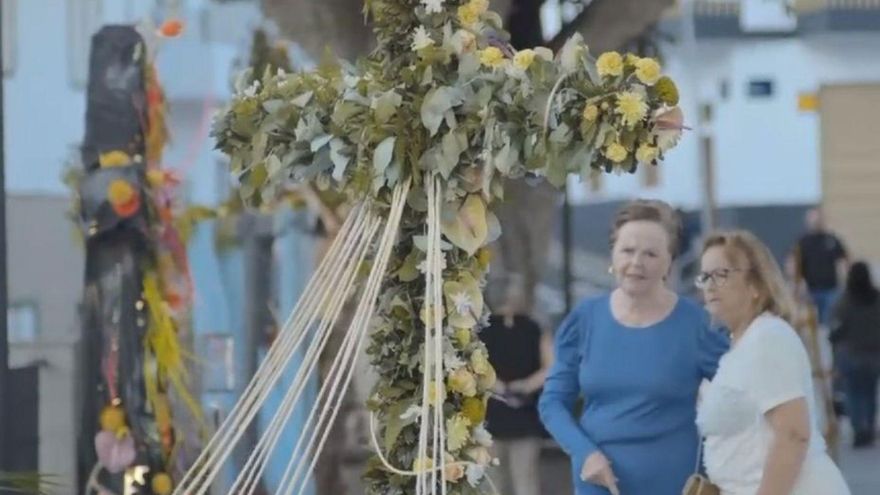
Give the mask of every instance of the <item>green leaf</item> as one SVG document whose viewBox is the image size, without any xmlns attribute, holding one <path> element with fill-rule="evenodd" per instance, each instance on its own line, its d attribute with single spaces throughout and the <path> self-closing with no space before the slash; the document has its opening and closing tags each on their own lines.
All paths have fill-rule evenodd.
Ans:
<svg viewBox="0 0 880 495">
<path fill-rule="evenodd" d="M 335 107 L 331 119 L 334 124 L 338 126 L 343 127 L 349 119 L 363 111 L 363 107 L 351 102 L 343 101 L 339 101 Z"/>
<path fill-rule="evenodd" d="M 494 155 L 493 166 L 504 175 L 509 175 L 512 167 L 517 162 L 517 150 L 512 149 L 509 136 L 505 135 L 502 139 L 504 144 L 500 150 Z"/>
<path fill-rule="evenodd" d="M 317 137 L 311 140 L 310 146 L 310 150 L 314 153 L 318 151 L 326 145 L 333 139 L 332 135 L 325 134 Z"/>
<path fill-rule="evenodd" d="M 402 96 L 393 90 L 390 90 L 373 99 L 371 106 L 374 112 L 377 123 L 382 124 L 386 123 L 396 112 L 402 101 Z"/>
<path fill-rule="evenodd" d="M 265 182 L 268 176 L 265 164 L 261 162 L 261 163 L 256 164 L 251 168 L 247 174 L 248 184 L 255 189 L 257 189 L 262 186 Z"/>
<path fill-rule="evenodd" d="M 283 168 L 282 164 L 278 157 L 274 154 L 272 154 L 267 157 L 266 162 L 266 171 L 269 177 L 273 177 L 277 175 Z"/>
<path fill-rule="evenodd" d="M 465 133 L 450 131 L 442 137 L 441 146 L 441 158 L 439 161 L 439 170 L 444 179 L 448 179 L 455 167 L 459 162 L 460 155 L 467 147 L 467 138 Z"/>
<path fill-rule="evenodd" d="M 334 166 L 332 176 L 334 180 L 341 181 L 344 175 L 346 168 L 352 158 L 342 152 L 345 146 L 345 143 L 342 139 L 336 138 L 330 142 L 330 156 Z"/>
<path fill-rule="evenodd" d="M 568 125 L 563 122 L 559 124 L 559 126 L 550 133 L 549 139 L 551 142 L 556 143 L 563 145 L 567 144 L 571 141 L 572 137 L 572 133 Z"/>
<path fill-rule="evenodd" d="M 393 154 L 396 138 L 392 136 L 384 139 L 375 149 L 373 157 L 373 163 L 374 173 L 378 175 L 384 174 L 386 167 L 390 164 Z"/>
<path fill-rule="evenodd" d="M 397 277 L 403 282 L 410 282 L 415 280 L 419 277 L 420 273 L 417 267 L 423 258 L 423 254 L 416 248 L 413 248 L 404 260 L 400 268 L 397 272 Z"/>
<path fill-rule="evenodd" d="M 388 409 L 386 417 L 387 424 L 385 428 L 384 443 L 384 448 L 386 453 L 391 452 L 403 428 L 415 422 L 418 417 L 403 419 L 401 417 L 410 407 L 413 404 L 412 401 L 401 401 L 395 403 Z"/>
<path fill-rule="evenodd" d="M 302 94 L 292 99 L 291 102 L 294 105 L 298 107 L 303 108 L 310 102 L 314 93 L 311 91 Z"/>
<path fill-rule="evenodd" d="M 443 86 L 429 91 L 426 95 L 422 104 L 420 113 L 422 122 L 426 129 L 428 129 L 431 136 L 436 135 L 447 111 L 455 106 L 460 105 L 462 101 L 460 93 L 452 88 Z"/>
<path fill-rule="evenodd" d="M 272 114 L 276 112 L 281 109 L 284 105 L 283 101 L 279 99 L 266 100 L 268 101 L 263 102 L 262 107 L 267 113 Z"/>
</svg>

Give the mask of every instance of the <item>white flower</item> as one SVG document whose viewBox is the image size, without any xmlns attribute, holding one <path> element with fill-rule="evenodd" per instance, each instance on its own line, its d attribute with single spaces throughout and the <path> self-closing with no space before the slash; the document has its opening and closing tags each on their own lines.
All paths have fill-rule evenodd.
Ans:
<svg viewBox="0 0 880 495">
<path fill-rule="evenodd" d="M 426 7 L 426 12 L 430 14 L 435 13 L 441 13 L 443 10 L 443 4 L 446 0 L 421 0 L 421 3 Z"/>
<path fill-rule="evenodd" d="M 451 295 L 451 298 L 456 310 L 459 314 L 466 315 L 470 314 L 473 304 L 469 296 L 465 291 L 461 291 Z"/>
<path fill-rule="evenodd" d="M 248 97 L 255 97 L 260 87 L 260 81 L 258 80 L 254 80 L 252 84 L 245 90 L 243 94 Z"/>
<path fill-rule="evenodd" d="M 434 45 L 434 40 L 430 36 L 424 26 L 420 25 L 414 30 L 413 37 L 413 41 L 411 47 L 413 51 L 417 51 L 428 47 Z"/>
<path fill-rule="evenodd" d="M 447 372 L 451 372 L 468 364 L 460 357 L 452 344 L 448 340 L 444 339 L 443 348 L 443 364 L 444 368 Z"/>
<path fill-rule="evenodd" d="M 427 259 L 423 259 L 417 266 L 418 271 L 423 274 L 427 274 L 428 270 L 427 263 Z M 439 263 L 441 272 L 447 268 L 446 254 L 441 252 Z"/>
<path fill-rule="evenodd" d="M 478 486 L 485 474 L 485 468 L 477 464 L 469 464 L 467 468 L 466 473 L 467 479 L 469 484 L 474 487 Z"/>
<path fill-rule="evenodd" d="M 400 419 L 406 422 L 412 421 L 420 417 L 421 412 L 421 408 L 415 405 L 411 405 L 403 414 L 400 415 Z"/>
<path fill-rule="evenodd" d="M 487 447 L 491 447 L 493 444 L 493 440 L 491 434 L 485 429 L 484 425 L 480 424 L 472 431 L 472 436 L 475 441 L 480 445 Z"/>
</svg>

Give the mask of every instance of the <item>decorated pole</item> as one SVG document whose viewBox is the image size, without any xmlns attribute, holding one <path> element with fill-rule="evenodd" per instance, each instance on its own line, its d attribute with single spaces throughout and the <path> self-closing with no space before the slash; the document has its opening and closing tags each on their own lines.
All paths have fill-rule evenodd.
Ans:
<svg viewBox="0 0 880 495">
<path fill-rule="evenodd" d="M 191 295 L 185 252 L 174 225 L 173 198 L 169 188 L 175 182 L 173 176 L 158 166 L 166 140 L 164 99 L 146 42 L 131 26 L 106 26 L 92 37 L 87 97 L 86 130 L 79 157 L 80 167 L 70 171 L 68 178 L 77 193 L 75 212 L 85 240 L 86 262 L 83 310 L 83 384 L 79 452 L 81 480 L 87 494 L 168 494 L 173 490 L 173 475 L 186 468 L 186 458 L 195 445 L 179 427 L 181 411 L 189 410 L 188 418 L 199 418 L 198 407 L 187 390 L 183 348 L 178 333 L 183 330 Z"/>
<path fill-rule="evenodd" d="M 502 233 L 491 206 L 504 196 L 504 179 L 534 175 L 560 187 L 571 173 L 634 172 L 638 166 L 655 166 L 677 141 L 682 126 L 677 91 L 655 60 L 611 52 L 594 59 L 579 36 L 572 38 L 556 55 L 544 48 L 515 51 L 506 42 L 499 15 L 488 10 L 488 0 L 368 0 L 365 7 L 379 41 L 375 51 L 355 66 L 325 62 L 315 73 L 275 74 L 239 88 L 239 93 L 214 126 L 219 147 L 229 154 L 246 200 L 255 205 L 273 198 L 291 182 L 309 182 L 320 190 L 344 191 L 355 206 L 301 300 L 249 387 L 176 493 L 200 495 L 262 403 L 283 364 L 305 351 L 301 372 L 284 403 L 293 407 L 310 372 L 311 356 L 326 348 L 326 336 L 347 298 L 359 300 L 344 342 L 298 442 L 279 494 L 302 493 L 350 381 L 357 352 L 363 341 L 379 379 L 368 401 L 374 455 L 365 474 L 366 493 L 388 495 L 473 494 L 493 492 L 485 472 L 492 462 L 491 439 L 484 426 L 486 405 L 496 377 L 478 333 L 490 315 L 482 293 L 490 260 L 487 246 Z M 237 482 L 235 493 L 250 493 L 278 439 L 270 427 Z M 275 418 L 280 429 L 287 420 L 284 406 Z"/>
</svg>

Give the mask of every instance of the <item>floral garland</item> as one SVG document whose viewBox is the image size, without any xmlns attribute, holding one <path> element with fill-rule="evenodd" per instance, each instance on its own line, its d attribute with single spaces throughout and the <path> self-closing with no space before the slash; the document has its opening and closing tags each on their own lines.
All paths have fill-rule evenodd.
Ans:
<svg viewBox="0 0 880 495">
<path fill-rule="evenodd" d="M 447 494 L 483 494 L 485 469 L 491 462 L 491 438 L 484 427 L 486 407 L 495 375 L 478 332 L 490 315 L 482 295 L 490 259 L 486 246 L 500 235 L 500 226 L 489 205 L 503 197 L 502 179 L 533 174 L 561 186 L 569 174 L 587 175 L 598 172 L 634 172 L 638 165 L 655 166 L 678 140 L 682 127 L 676 87 L 653 59 L 610 52 L 593 59 L 579 35 L 572 38 L 556 56 L 544 47 L 515 52 L 504 40 L 500 16 L 488 10 L 488 0 L 366 0 L 364 9 L 373 19 L 379 47 L 356 66 L 324 62 L 316 72 L 289 74 L 280 71 L 248 85 L 242 83 L 227 110 L 218 117 L 213 131 L 220 149 L 229 154 L 245 200 L 256 205 L 272 199 L 291 182 L 312 182 L 321 190 L 342 190 L 354 200 L 371 199 L 377 208 L 387 208 L 391 188 L 409 178 L 413 185 L 379 303 L 367 352 L 380 378 L 367 405 L 379 419 L 382 455 L 400 469 L 431 469 L 426 459 L 417 458 L 419 407 L 422 395 L 424 328 L 428 308 L 424 308 L 427 199 L 423 179 L 427 174 L 442 177 L 442 205 L 445 382 L 430 382 L 428 394 L 433 405 L 442 408 L 447 438 Z M 389 471 L 376 457 L 365 474 L 368 493 L 391 495 L 416 493 L 414 478 Z"/>
</svg>

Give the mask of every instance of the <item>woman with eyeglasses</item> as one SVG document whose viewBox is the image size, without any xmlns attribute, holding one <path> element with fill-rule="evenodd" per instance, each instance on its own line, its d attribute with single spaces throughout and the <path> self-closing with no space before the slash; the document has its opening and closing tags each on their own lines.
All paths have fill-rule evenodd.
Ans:
<svg viewBox="0 0 880 495">
<path fill-rule="evenodd" d="M 729 346 L 725 335 L 710 330 L 708 314 L 697 304 L 679 297 L 665 285 L 680 239 L 680 220 L 666 203 L 654 201 L 636 201 L 623 206 L 614 220 L 610 241 L 613 273 L 618 286 L 611 293 L 586 299 L 564 319 L 555 336 L 555 361 L 546 379 L 538 407 L 544 425 L 571 459 L 575 490 L 578 495 L 679 495 L 697 463 L 699 436 L 695 423 L 697 392 L 702 381 L 713 376 L 719 359 Z M 575 411 L 579 398 L 583 397 L 583 407 Z"/>
<path fill-rule="evenodd" d="M 698 424 L 705 438 L 705 466 L 711 481 L 719 487 L 723 495 L 848 495 L 849 491 L 839 470 L 827 454 L 823 437 L 817 426 L 810 362 L 802 342 L 789 322 L 793 306 L 779 267 L 764 244 L 753 235 L 743 230 L 714 234 L 705 241 L 697 284 L 702 291 L 707 308 L 713 317 L 725 325 L 731 333 L 731 349 L 721 360 L 717 373 L 705 390 L 698 411 Z"/>
</svg>

